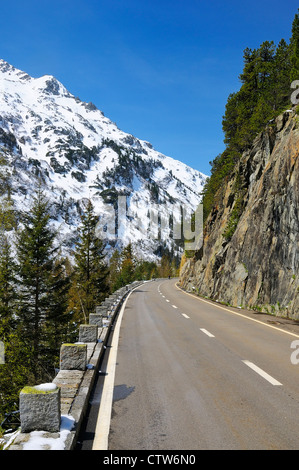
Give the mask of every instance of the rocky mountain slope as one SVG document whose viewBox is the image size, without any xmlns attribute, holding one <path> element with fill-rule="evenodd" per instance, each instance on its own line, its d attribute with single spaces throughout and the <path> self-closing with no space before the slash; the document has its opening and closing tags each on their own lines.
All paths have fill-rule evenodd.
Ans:
<svg viewBox="0 0 299 470">
<path fill-rule="evenodd" d="M 154 259 L 161 251 L 161 244 L 171 250 L 174 246 L 178 248 L 169 235 L 159 242 L 148 236 L 151 209 L 158 206 L 160 215 L 169 221 L 180 214 L 180 206 L 186 206 L 192 212 L 201 200 L 200 194 L 206 177 L 198 171 L 155 150 L 150 144 L 122 131 L 91 103 L 86 103 L 77 98 L 52 76 L 48 75 L 38 78 L 33 78 L 0 59 L 0 196 L 2 200 L 9 195 L 17 213 L 29 208 L 32 195 L 40 181 L 52 205 L 53 216 L 66 252 L 72 246 L 84 200 L 91 198 L 102 225 L 106 229 L 108 246 L 124 245 L 130 242 L 138 246 L 138 255 Z M 128 208 L 123 226 L 116 225 L 116 237 L 111 236 L 106 219 L 111 207 L 117 216 L 119 196 L 126 197 Z"/>
<path fill-rule="evenodd" d="M 201 295 L 236 306 L 248 307 L 282 316 L 299 319 L 299 137 L 299 117 L 294 110 L 288 110 L 267 125 L 264 131 L 257 136 L 250 150 L 244 152 L 234 172 L 217 194 L 217 201 L 208 218 L 205 228 L 203 245 L 194 258 L 187 260 L 182 269 L 181 282 L 184 288 L 197 291 Z"/>
</svg>

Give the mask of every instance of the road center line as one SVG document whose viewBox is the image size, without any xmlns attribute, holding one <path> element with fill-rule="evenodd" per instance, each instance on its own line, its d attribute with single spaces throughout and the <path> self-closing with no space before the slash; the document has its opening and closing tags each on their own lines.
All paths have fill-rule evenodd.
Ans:
<svg viewBox="0 0 299 470">
<path fill-rule="evenodd" d="M 205 329 L 203 328 L 199 329 L 208 336 L 211 337 L 216 337 L 214 335 Z"/>
<path fill-rule="evenodd" d="M 188 319 L 191 318 L 189 316 L 183 313 L 182 312 L 182 316 L 183 316 Z"/>
<path fill-rule="evenodd" d="M 174 305 L 171 306 L 176 309 L 178 308 L 178 307 Z"/>
<path fill-rule="evenodd" d="M 277 385 L 281 386 L 282 384 L 275 379 L 257 366 L 253 363 L 247 360 L 245 360 L 241 361 L 245 364 L 260 375 L 261 376 L 273 385 Z"/>
</svg>

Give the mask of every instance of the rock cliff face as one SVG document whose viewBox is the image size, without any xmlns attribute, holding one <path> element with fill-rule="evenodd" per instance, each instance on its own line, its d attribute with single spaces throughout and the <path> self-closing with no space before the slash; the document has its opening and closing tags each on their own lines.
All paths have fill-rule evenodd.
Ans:
<svg viewBox="0 0 299 470">
<path fill-rule="evenodd" d="M 188 259 L 181 269 L 181 285 L 188 290 L 195 290 L 201 295 L 236 306 L 241 306 L 292 318 L 299 319 L 299 141 L 299 119 L 295 112 L 291 110 L 284 113 L 268 125 L 262 133 L 257 136 L 250 150 L 244 153 L 229 181 L 225 183 L 217 195 L 217 201 L 205 225 L 203 248 L 192 259 Z"/>
</svg>

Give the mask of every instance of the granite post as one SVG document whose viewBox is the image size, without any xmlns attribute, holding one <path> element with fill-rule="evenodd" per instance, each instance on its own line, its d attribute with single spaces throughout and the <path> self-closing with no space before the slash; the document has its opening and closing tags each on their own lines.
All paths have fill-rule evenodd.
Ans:
<svg viewBox="0 0 299 470">
<path fill-rule="evenodd" d="M 97 342 L 98 336 L 98 327 L 97 325 L 89 324 L 88 325 L 84 324 L 85 325 L 80 325 L 79 330 L 79 342 L 88 343 Z"/>
<path fill-rule="evenodd" d="M 60 388 L 51 382 L 50 384 L 43 384 L 36 386 L 28 386 L 22 389 L 20 393 L 19 400 L 21 427 L 21 433 L 29 433 L 33 431 L 59 432 L 61 419 L 60 398 Z"/>
<path fill-rule="evenodd" d="M 66 343 L 61 346 L 60 355 L 60 370 L 79 370 L 83 371 L 86 369 L 87 361 L 87 344 L 81 344 L 77 343 L 71 344 Z"/>
</svg>

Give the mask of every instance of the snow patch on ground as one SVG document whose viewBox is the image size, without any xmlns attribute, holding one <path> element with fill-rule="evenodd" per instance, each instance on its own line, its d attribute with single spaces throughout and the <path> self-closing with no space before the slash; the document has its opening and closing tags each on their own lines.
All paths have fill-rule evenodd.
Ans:
<svg viewBox="0 0 299 470">
<path fill-rule="evenodd" d="M 67 437 L 73 428 L 75 421 L 73 417 L 69 415 L 61 415 L 61 426 L 59 434 L 59 437 L 49 437 L 49 434 L 42 431 L 35 431 L 31 433 L 29 439 L 23 446 L 23 450 L 64 450 Z"/>
</svg>

